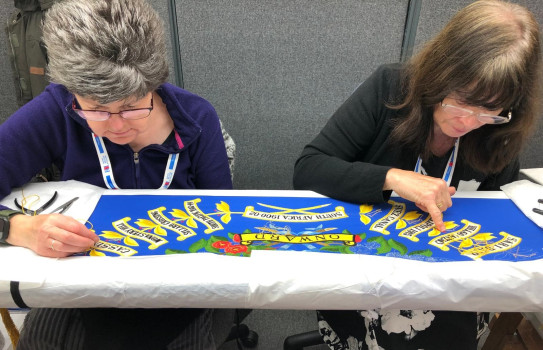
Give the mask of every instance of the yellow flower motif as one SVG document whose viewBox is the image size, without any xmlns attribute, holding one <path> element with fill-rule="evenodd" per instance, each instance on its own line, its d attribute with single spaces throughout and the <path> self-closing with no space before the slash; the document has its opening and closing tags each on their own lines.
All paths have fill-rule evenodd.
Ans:
<svg viewBox="0 0 543 350">
<path fill-rule="evenodd" d="M 102 230 L 103 234 L 99 235 L 108 239 L 112 239 L 117 240 L 123 239 L 125 236 L 117 232 L 111 231 L 103 231 Z"/>
<path fill-rule="evenodd" d="M 446 230 L 449 230 L 454 228 L 458 226 L 454 221 L 446 221 L 448 222 L 444 222 Z M 441 232 L 435 228 L 434 228 L 429 232 L 429 236 L 432 237 L 439 235 Z"/>
<path fill-rule="evenodd" d="M 125 245 L 132 246 L 139 246 L 139 245 L 136 240 L 128 236 L 123 235 L 117 232 L 111 231 L 101 231 L 104 233 L 99 236 L 101 236 L 108 239 L 118 240 L 122 240 Z M 104 254 L 97 252 L 95 252 L 99 255 L 93 255 L 93 253 L 94 249 L 92 249 L 91 254 L 91 256 L 103 256 Z"/>
<path fill-rule="evenodd" d="M 373 209 L 373 205 L 363 204 L 361 205 L 360 206 L 360 220 L 366 225 L 368 225 L 371 221 L 370 217 L 364 214 L 370 213 Z"/>
<path fill-rule="evenodd" d="M 409 221 L 418 219 L 421 215 L 421 214 L 416 211 L 410 211 L 403 216 L 403 220 Z"/>
<path fill-rule="evenodd" d="M 221 218 L 220 218 L 223 223 L 228 224 L 231 220 L 231 214 L 229 213 L 222 215 Z"/>
<path fill-rule="evenodd" d="M 229 205 L 226 202 L 222 201 L 220 202 L 222 203 L 216 203 L 216 207 L 219 212 L 223 213 L 225 214 L 220 216 L 222 217 L 220 218 L 223 223 L 228 224 L 231 220 L 231 213 Z"/>
<path fill-rule="evenodd" d="M 153 229 L 154 233 L 162 236 L 166 236 L 167 235 L 167 231 L 161 227 L 161 225 L 149 220 L 145 219 L 140 219 L 135 222 L 136 225 L 145 229 Z"/>
<path fill-rule="evenodd" d="M 222 203 L 216 203 L 216 206 L 217 210 L 226 213 L 230 213 L 230 208 L 228 204 L 226 202 L 222 201 L 220 202 Z"/>
<path fill-rule="evenodd" d="M 91 250 L 89 255 L 92 256 L 105 256 L 105 253 L 100 252 L 94 249 Z"/>
<path fill-rule="evenodd" d="M 474 244 L 472 240 L 473 239 L 467 238 L 469 239 L 465 239 L 460 243 L 459 248 L 465 248 L 473 246 Z"/>
<path fill-rule="evenodd" d="M 144 219 L 139 219 L 134 223 L 140 227 L 145 228 L 153 228 L 159 225 L 154 222 L 150 220 Z"/>
<path fill-rule="evenodd" d="M 130 237 L 126 236 L 123 241 L 125 245 L 132 246 L 139 246 L 139 243 L 138 245 L 137 241 Z"/>
<path fill-rule="evenodd" d="M 416 211 L 411 211 L 407 213 L 397 222 L 396 227 L 396 229 L 402 229 L 406 227 L 407 225 L 407 221 L 410 221 L 418 219 L 421 215 L 421 214 Z"/>
<path fill-rule="evenodd" d="M 155 226 L 154 233 L 162 236 L 166 236 L 167 235 L 167 231 L 163 228 L 161 226 L 157 226 L 156 228 Z"/>
<path fill-rule="evenodd" d="M 181 220 L 181 221 L 185 221 L 186 219 L 186 225 L 193 228 L 197 228 L 198 227 L 196 222 L 193 217 L 192 217 L 188 215 L 183 211 L 178 209 L 173 209 L 173 211 L 169 212 L 172 216 Z"/>
<path fill-rule="evenodd" d="M 428 236 L 429 234 L 429 237 L 433 237 L 438 235 L 442 233 L 441 232 L 435 228 L 434 228 L 429 232 Z"/>
<path fill-rule="evenodd" d="M 175 217 L 180 219 L 185 220 L 191 217 L 184 212 L 184 211 L 177 209 L 173 209 L 173 211 L 169 212 L 171 215 Z"/>
<path fill-rule="evenodd" d="M 362 214 L 366 214 L 372 211 L 373 209 L 373 205 L 366 204 L 362 204 L 361 206 L 360 204 L 360 213 Z"/>
<path fill-rule="evenodd" d="M 490 241 L 496 237 L 491 234 L 493 233 L 480 233 L 472 237 L 472 239 L 478 241 L 482 241 L 486 242 Z"/>
</svg>

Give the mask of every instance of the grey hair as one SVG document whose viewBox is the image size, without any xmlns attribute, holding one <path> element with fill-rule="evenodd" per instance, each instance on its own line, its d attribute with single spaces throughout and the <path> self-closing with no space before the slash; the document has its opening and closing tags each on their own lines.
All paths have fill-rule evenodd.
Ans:
<svg viewBox="0 0 543 350">
<path fill-rule="evenodd" d="M 47 71 L 51 81 L 64 85 L 71 92 L 97 101 L 104 104 L 132 97 L 141 98 L 166 81 L 168 76 L 168 68 L 163 23 L 154 9 L 144 0 L 65 0 L 55 4 L 46 13 L 43 25 L 43 39 L 49 59 Z"/>
</svg>

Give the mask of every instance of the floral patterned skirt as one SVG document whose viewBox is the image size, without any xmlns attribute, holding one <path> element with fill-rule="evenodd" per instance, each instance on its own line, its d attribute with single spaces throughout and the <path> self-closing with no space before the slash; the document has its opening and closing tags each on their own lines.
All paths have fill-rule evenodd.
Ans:
<svg viewBox="0 0 543 350">
<path fill-rule="evenodd" d="M 317 311 L 320 332 L 326 344 L 333 350 L 455 350 L 476 350 L 478 339 L 488 328 L 488 313 L 420 310 L 383 310 L 337 311 Z"/>
</svg>

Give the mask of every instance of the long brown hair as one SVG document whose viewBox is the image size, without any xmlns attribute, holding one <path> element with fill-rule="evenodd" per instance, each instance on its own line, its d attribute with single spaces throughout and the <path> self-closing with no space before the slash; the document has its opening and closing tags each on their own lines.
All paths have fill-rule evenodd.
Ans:
<svg viewBox="0 0 543 350">
<path fill-rule="evenodd" d="M 504 115 L 512 110 L 512 119 L 508 124 L 494 125 L 484 125 L 461 138 L 460 154 L 468 165 L 486 174 L 499 172 L 518 155 L 534 127 L 535 120 L 538 115 L 541 86 L 541 39 L 538 25 L 532 13 L 521 5 L 491 0 L 481 0 L 473 3 L 458 12 L 434 39 L 428 42 L 407 64 L 403 81 L 406 94 L 403 102 L 391 108 L 405 109 L 407 116 L 397 121 L 392 132 L 392 140 L 411 152 L 415 152 L 425 159 L 429 157 L 434 124 L 433 117 L 434 108 L 449 94 L 455 93 L 463 103 L 492 110 L 502 108 Z"/>
</svg>

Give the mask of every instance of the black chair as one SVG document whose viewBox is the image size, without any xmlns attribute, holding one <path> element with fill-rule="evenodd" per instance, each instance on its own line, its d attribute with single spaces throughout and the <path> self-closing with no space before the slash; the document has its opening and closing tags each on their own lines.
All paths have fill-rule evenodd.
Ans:
<svg viewBox="0 0 543 350">
<path fill-rule="evenodd" d="M 284 340 L 283 349 L 286 350 L 301 350 L 305 347 L 319 345 L 324 343 L 323 339 L 319 331 L 320 330 L 308 331 L 310 332 L 301 333 L 289 336 Z"/>
<path fill-rule="evenodd" d="M 214 309 L 212 332 L 215 338 L 217 347 L 220 349 L 221 346 L 226 343 L 234 340 L 238 342 L 238 346 L 240 349 L 242 345 L 247 348 L 252 348 L 257 346 L 258 342 L 258 334 L 255 332 L 250 330 L 247 325 L 242 323 L 245 318 L 249 315 L 252 310 L 250 309 Z"/>
</svg>

